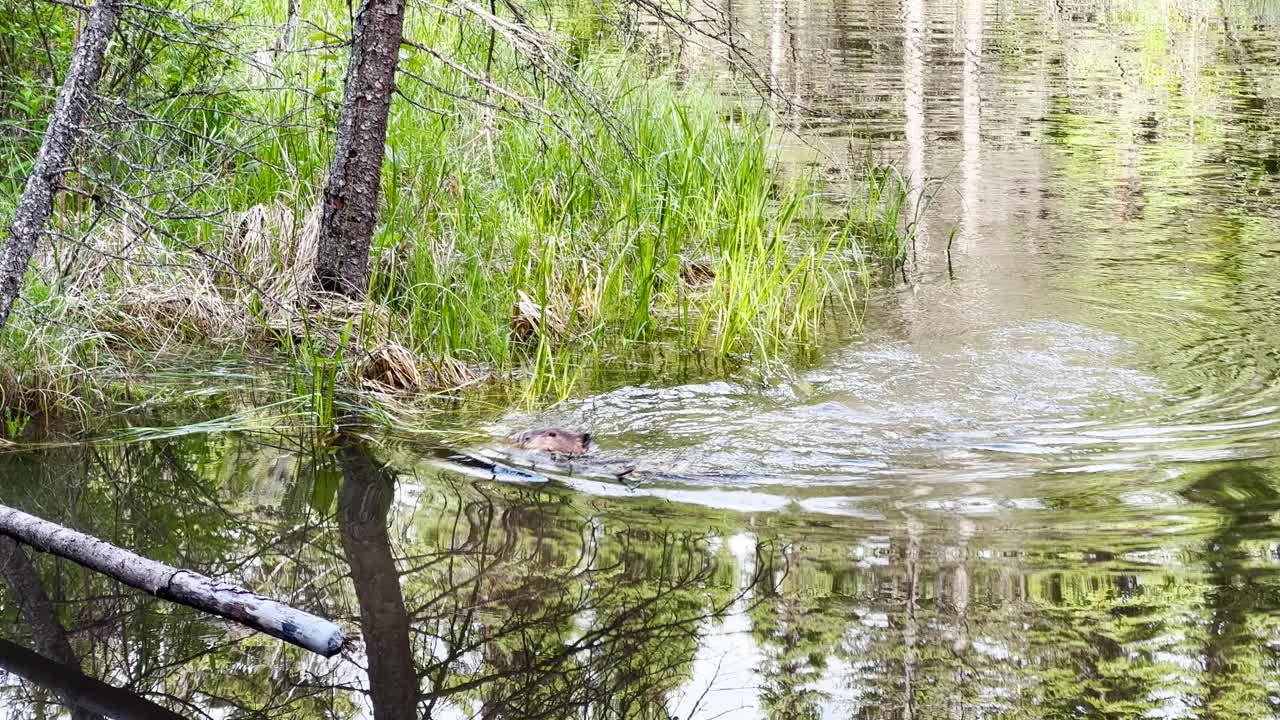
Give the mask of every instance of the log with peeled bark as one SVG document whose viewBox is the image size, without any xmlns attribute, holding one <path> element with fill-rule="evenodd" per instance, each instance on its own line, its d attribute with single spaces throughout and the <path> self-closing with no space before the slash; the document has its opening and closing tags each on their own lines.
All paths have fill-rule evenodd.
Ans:
<svg viewBox="0 0 1280 720">
<path fill-rule="evenodd" d="M 39 550 L 66 558 L 163 599 L 223 617 L 327 657 L 333 656 L 347 644 L 343 631 L 334 623 L 232 584 L 216 580 L 189 570 L 175 568 L 143 557 L 93 537 L 6 506 L 0 506 L 0 533 Z"/>
</svg>

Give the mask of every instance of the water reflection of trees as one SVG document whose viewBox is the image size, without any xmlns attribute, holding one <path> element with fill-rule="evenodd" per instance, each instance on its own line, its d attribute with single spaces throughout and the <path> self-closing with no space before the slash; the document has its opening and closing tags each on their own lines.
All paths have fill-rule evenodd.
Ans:
<svg viewBox="0 0 1280 720">
<path fill-rule="evenodd" d="M 706 534 L 634 527 L 607 531 L 601 519 L 566 513 L 563 503 L 538 491 L 512 493 L 506 488 L 460 487 L 445 479 L 426 489 L 434 495 L 399 534 L 409 540 L 400 559 L 386 530 L 394 474 L 354 443 L 338 452 L 345 477 L 337 514 L 360 602 L 374 711 L 378 719 L 459 713 L 489 717 L 665 717 L 665 699 L 687 679 L 702 624 L 731 604 L 736 589 L 732 574 L 721 572 Z M 416 677 L 418 711 L 405 708 L 406 677 Z"/>
<path fill-rule="evenodd" d="M 703 626 L 733 601 L 739 589 L 734 563 L 720 551 L 717 534 L 704 525 L 648 523 L 598 515 L 572 495 L 547 488 L 502 487 L 447 478 L 403 476 L 353 442 L 332 453 L 291 460 L 297 448 L 271 448 L 229 439 L 191 437 L 123 447 L 63 449 L 1 460 L 6 476 L 30 478 L 5 488 L 3 501 L 87 531 L 156 558 L 216 575 L 226 574 L 297 605 L 359 627 L 357 649 L 345 658 L 326 661 L 184 609 L 161 603 L 67 563 L 39 555 L 36 562 L 71 643 L 88 674 L 194 717 L 585 717 L 664 717 L 666 699 L 687 680 Z M 42 647 L 12 603 L 5 601 L 3 618 L 6 635 L 28 646 Z M 13 702 L 28 691 L 14 684 L 0 689 Z"/>
<path fill-rule="evenodd" d="M 1144 716 L 1271 717 L 1277 693 L 1275 640 L 1280 630 L 1273 618 L 1278 603 L 1273 515 L 1280 506 L 1272 472 L 1231 468 L 1202 475 L 1184 494 L 1201 507 L 1184 511 L 1212 532 L 1200 539 L 1166 535 L 1160 523 L 1125 520 L 1129 531 L 1117 537 L 1104 531 L 1117 517 L 1096 517 L 1099 534 L 1038 538 L 1035 533 L 1005 538 L 980 524 L 953 517 L 906 518 L 889 537 L 847 541 L 792 538 L 787 581 L 775 587 L 765 582 L 758 590 L 773 599 L 753 609 L 753 632 L 768 657 L 762 668 L 761 693 L 773 717 L 929 718 L 934 717 L 1140 717 Z"/>
<path fill-rule="evenodd" d="M 323 614 L 332 610 L 303 592 L 286 551 L 293 536 L 308 533 L 275 509 L 254 504 L 243 483 L 249 470 L 236 463 L 240 444 L 233 438 L 194 436 L 153 443 L 115 447 L 68 447 L 0 458 L 0 473 L 8 480 L 0 489 L 3 502 L 90 533 L 168 563 L 235 578 Z M 316 665 L 305 653 L 185 608 L 164 603 L 69 562 L 38 554 L 33 556 L 42 584 L 85 674 L 192 717 L 251 717 L 287 706 L 317 717 L 341 715 L 353 706 L 348 699 L 307 681 Z M 22 620 L 9 589 L 1 616 L 5 636 L 50 656 L 47 630 Z M 0 689 L 6 704 L 24 709 L 23 687 L 12 683 Z M 30 716 L 14 710 L 12 718 L 39 717 L 34 709 Z"/>
<path fill-rule="evenodd" d="M 1208 571 L 1211 582 L 1206 601 L 1209 619 L 1202 664 L 1209 682 L 1204 698 L 1205 717 L 1220 718 L 1275 717 L 1271 710 L 1280 698 L 1280 687 L 1274 679 L 1275 668 L 1280 667 L 1280 655 L 1273 640 L 1280 635 L 1280 625 L 1273 616 L 1280 596 L 1275 564 L 1257 561 L 1258 557 L 1274 556 L 1275 528 L 1270 518 L 1280 509 L 1280 491 L 1267 474 L 1254 467 L 1234 467 L 1207 473 L 1183 493 L 1192 501 L 1209 505 L 1224 514 L 1221 523 L 1206 545 Z"/>
<path fill-rule="evenodd" d="M 1211 469 L 1192 480 L 1182 495 L 1202 534 L 1167 536 L 1158 522 L 1130 527 L 1121 535 L 1079 533 L 1043 538 L 1000 521 L 922 513 L 875 525 L 874 533 L 836 522 L 830 527 L 746 518 L 644 500 L 587 498 L 553 486 L 510 486 L 412 474 L 404 455 L 351 444 L 319 456 L 216 438 L 186 438 L 129 447 L 57 450 L 0 460 L 5 475 L 4 500 L 178 564 L 237 579 L 360 629 L 357 650 L 331 662 L 147 597 L 44 555 L 32 556 L 48 600 L 86 674 L 189 716 L 313 718 L 482 717 L 710 717 L 734 702 L 693 703 L 704 690 L 741 694 L 745 713 L 782 717 L 912 718 L 1011 715 L 1124 717 L 1199 712 L 1207 717 L 1267 717 L 1275 695 L 1277 582 L 1273 514 L 1280 504 L 1270 467 Z M 43 648 L 6 587 L 2 619 L 7 637 L 27 647 Z M 0 686 L 3 702 L 57 706 L 61 696 L 13 683 Z M 729 538 L 772 538 L 758 548 L 752 539 L 731 552 Z M 742 657 L 706 655 L 717 647 Z"/>
</svg>

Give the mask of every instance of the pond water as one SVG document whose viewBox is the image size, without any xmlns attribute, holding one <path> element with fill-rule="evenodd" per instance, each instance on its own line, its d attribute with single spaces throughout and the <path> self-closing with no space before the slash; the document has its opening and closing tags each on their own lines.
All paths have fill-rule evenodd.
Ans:
<svg viewBox="0 0 1280 720">
<path fill-rule="evenodd" d="M 495 434 L 536 423 L 590 427 L 601 444 L 595 460 L 495 474 L 492 449 L 443 454 L 404 439 L 351 437 L 340 449 L 317 451 L 309 437 L 194 432 L 134 443 L 64 446 L 1 456 L 4 503 L 83 529 L 160 560 L 237 580 L 359 630 L 354 650 L 328 661 L 127 590 L 69 564 L 40 559 L 43 582 L 87 674 L 192 718 L 1062 718 L 1247 718 L 1280 716 L 1280 213 L 1280 6 L 1267 0 L 715 0 L 705 9 L 730 20 L 749 42 L 753 67 L 777 92 L 780 158 L 793 167 L 827 173 L 836 188 L 867 159 L 895 164 L 931 197 L 901 280 L 872 294 L 860 336 L 772 382 L 745 375 L 710 381 L 671 373 L 574 399 L 546 414 L 511 414 L 480 429 Z M 61 696 L 22 679 L 15 648 L 0 642 L 0 718 L 69 717 Z M 38 634 L 5 595 L 4 636 L 25 646 Z M 689 46 L 684 61 L 714 64 L 718 50 Z M 143 703 L 110 710 L 120 717 L 161 717 Z M 535 458 L 499 456 L 514 468 Z"/>
</svg>

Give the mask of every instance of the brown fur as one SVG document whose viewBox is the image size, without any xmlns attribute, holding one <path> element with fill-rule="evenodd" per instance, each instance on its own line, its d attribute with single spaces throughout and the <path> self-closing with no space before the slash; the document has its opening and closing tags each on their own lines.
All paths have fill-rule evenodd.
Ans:
<svg viewBox="0 0 1280 720">
<path fill-rule="evenodd" d="M 587 453 L 591 448 L 592 442 L 590 433 L 581 433 L 561 428 L 540 428 L 522 432 L 511 438 L 519 448 L 543 450 L 552 453 L 569 457 L 576 457 Z"/>
</svg>

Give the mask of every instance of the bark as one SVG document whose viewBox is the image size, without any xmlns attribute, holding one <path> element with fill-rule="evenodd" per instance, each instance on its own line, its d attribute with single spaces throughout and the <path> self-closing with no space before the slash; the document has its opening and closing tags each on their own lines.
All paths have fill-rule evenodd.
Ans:
<svg viewBox="0 0 1280 720">
<path fill-rule="evenodd" d="M 292 50 L 294 37 L 296 33 L 299 22 L 301 9 L 301 0 L 289 0 L 286 21 L 282 29 L 282 33 L 276 48 L 276 55 Z"/>
<path fill-rule="evenodd" d="M 417 674 L 413 665 L 409 636 L 410 625 L 401 590 L 400 578 L 391 549 L 387 526 L 394 490 L 395 477 L 372 458 L 363 447 L 349 442 L 338 451 L 345 478 L 339 499 L 337 518 L 356 591 L 361 617 L 361 629 L 366 645 L 370 694 L 375 717 L 379 720 L 415 720 L 419 690 Z"/>
<path fill-rule="evenodd" d="M 37 549 L 69 559 L 157 597 L 223 617 L 328 657 L 338 653 L 346 643 L 341 629 L 333 623 L 229 583 L 221 582 L 189 570 L 175 568 L 143 557 L 90 536 L 5 506 L 0 506 L 0 533 Z"/>
<path fill-rule="evenodd" d="M 370 245 L 377 222 L 380 179 L 390 104 L 405 13 L 405 0 L 364 0 L 354 22 L 351 56 L 346 76 L 344 98 L 336 135 L 335 152 L 324 200 L 316 270 L 318 288 L 340 293 L 355 298 L 363 297 L 367 289 Z"/>
<path fill-rule="evenodd" d="M 0 640 L 0 668 L 61 695 L 77 706 L 94 714 L 89 717 L 108 717 L 118 720 L 184 720 L 181 716 L 126 690 L 109 685 L 27 649 L 4 640 Z"/>
<path fill-rule="evenodd" d="M 4 577 L 19 608 L 21 618 L 30 628 L 36 652 L 57 668 L 62 675 L 70 675 L 66 670 L 80 671 L 81 664 L 72 647 L 34 564 L 23 548 L 11 538 L 0 535 L 0 572 Z M 72 716 L 74 720 L 101 720 L 91 707 L 78 702 L 73 694 L 61 693 L 74 706 Z M 1 658 L 0 667 L 5 667 Z"/>
<path fill-rule="evenodd" d="M 52 214 L 54 198 L 71 159 L 71 155 L 103 68 L 105 52 L 117 22 L 121 0 L 96 0 L 74 50 L 69 70 L 57 97 L 53 114 L 33 168 L 14 213 L 8 236 L 0 249 L 0 330 L 4 327 L 20 291 L 27 268 Z"/>
</svg>

